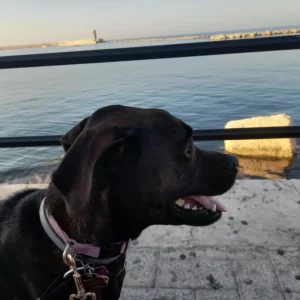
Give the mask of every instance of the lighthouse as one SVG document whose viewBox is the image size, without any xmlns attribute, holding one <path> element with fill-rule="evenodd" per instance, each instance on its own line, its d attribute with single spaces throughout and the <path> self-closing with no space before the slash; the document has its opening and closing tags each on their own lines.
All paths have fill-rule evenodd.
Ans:
<svg viewBox="0 0 300 300">
<path fill-rule="evenodd" d="M 98 42 L 97 33 L 95 29 L 93 30 L 93 34 L 95 42 L 96 44 Z"/>
</svg>

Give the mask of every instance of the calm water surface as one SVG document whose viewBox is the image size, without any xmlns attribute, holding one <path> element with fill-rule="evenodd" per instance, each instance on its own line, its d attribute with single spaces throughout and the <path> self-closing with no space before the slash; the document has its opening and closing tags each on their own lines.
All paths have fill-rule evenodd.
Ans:
<svg viewBox="0 0 300 300">
<path fill-rule="evenodd" d="M 291 116 L 295 124 L 300 125 L 300 51 L 289 51 L 230 55 L 115 63 L 4 70 L 0 71 L 0 136 L 44 135 L 63 134 L 79 121 L 100 107 L 112 104 L 120 104 L 148 108 L 153 107 L 165 109 L 186 122 L 196 129 L 223 128 L 227 121 L 260 115 L 285 113 Z M 0 149 L 0 182 L 9 181 L 23 181 L 33 180 L 37 174 L 41 178 L 45 178 L 57 164 L 64 151 L 59 147 L 42 148 Z M 300 178 L 300 164 L 298 159 L 291 161 L 266 161 L 243 159 L 244 168 L 242 174 L 275 178 Z M 106 48 L 139 46 L 151 44 L 104 43 L 85 47 L 32 49 L 13 51 L 1 51 L 0 55 L 7 55 Z M 223 150 L 223 142 L 205 142 L 198 145 L 208 149 Z"/>
</svg>

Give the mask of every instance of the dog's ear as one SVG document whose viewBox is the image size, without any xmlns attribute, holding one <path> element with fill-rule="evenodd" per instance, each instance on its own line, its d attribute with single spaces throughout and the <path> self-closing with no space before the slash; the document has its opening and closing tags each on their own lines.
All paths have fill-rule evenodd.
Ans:
<svg viewBox="0 0 300 300">
<path fill-rule="evenodd" d="M 69 135 L 68 143 L 75 137 L 73 144 L 68 149 L 64 157 L 59 166 L 52 175 L 52 182 L 64 197 L 68 214 L 73 216 L 80 214 L 87 205 L 91 196 L 94 168 L 98 159 L 110 148 L 118 144 L 121 144 L 125 140 L 127 135 L 115 128 L 104 128 L 99 125 L 96 125 L 90 128 L 85 127 L 76 138 L 76 133 L 80 131 L 80 127 L 70 131 L 67 135 L 71 132 L 75 132 L 75 135 Z"/>
<path fill-rule="evenodd" d="M 67 152 L 76 139 L 85 127 L 90 117 L 87 117 L 84 119 L 78 124 L 71 129 L 71 130 L 61 137 L 60 141 L 63 147 L 65 152 Z"/>
</svg>

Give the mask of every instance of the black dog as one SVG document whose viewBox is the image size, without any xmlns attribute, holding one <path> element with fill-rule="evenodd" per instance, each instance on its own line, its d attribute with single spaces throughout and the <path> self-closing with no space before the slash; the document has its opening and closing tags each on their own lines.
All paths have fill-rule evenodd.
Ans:
<svg viewBox="0 0 300 300">
<path fill-rule="evenodd" d="M 238 160 L 233 156 L 198 149 L 193 142 L 193 132 L 191 128 L 165 111 L 156 109 L 143 109 L 121 106 L 110 106 L 98 110 L 69 131 L 61 140 L 66 155 L 52 176 L 50 186 L 45 190 L 24 190 L 0 203 L 0 299 L 6 300 L 33 299 L 68 299 L 70 292 L 52 286 L 49 293 L 42 296 L 50 284 L 59 276 L 58 283 L 71 282 L 72 293 L 76 293 L 71 273 L 66 279 L 59 278 L 70 269 L 62 261 L 62 252 L 68 243 L 69 250 L 65 252 L 75 256 L 78 268 L 82 265 L 81 272 L 85 288 L 96 292 L 98 299 L 110 300 L 119 298 L 125 273 L 124 267 L 125 253 L 128 240 L 137 238 L 145 228 L 154 224 L 169 224 L 174 225 L 187 224 L 197 226 L 209 225 L 219 219 L 225 208 L 211 197 L 224 193 L 230 189 L 234 183 L 237 174 Z M 56 294 L 56 298 L 50 297 Z"/>
</svg>

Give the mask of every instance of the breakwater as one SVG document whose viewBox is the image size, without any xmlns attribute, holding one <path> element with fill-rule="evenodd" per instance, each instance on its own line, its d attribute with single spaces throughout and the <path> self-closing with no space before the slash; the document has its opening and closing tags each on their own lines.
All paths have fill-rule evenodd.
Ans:
<svg viewBox="0 0 300 300">
<path fill-rule="evenodd" d="M 300 29 L 287 29 L 283 30 L 269 30 L 258 32 L 251 32 L 237 33 L 225 34 L 221 34 L 211 35 L 208 40 L 219 40 L 238 39 L 250 38 L 261 37 L 275 36 L 282 35 L 289 35 L 298 34 L 300 33 Z"/>
<path fill-rule="evenodd" d="M 93 39 L 89 39 L 87 40 L 77 40 L 58 42 L 43 43 L 35 44 L 16 45 L 8 46 L 0 46 L 0 50 L 15 50 L 20 49 L 39 48 L 55 47 L 70 46 L 79 46 L 96 44 L 96 43 L 103 42 L 103 39 L 98 39 L 98 41 L 97 42 Z"/>
</svg>

